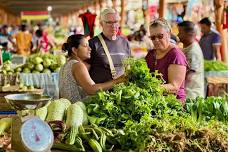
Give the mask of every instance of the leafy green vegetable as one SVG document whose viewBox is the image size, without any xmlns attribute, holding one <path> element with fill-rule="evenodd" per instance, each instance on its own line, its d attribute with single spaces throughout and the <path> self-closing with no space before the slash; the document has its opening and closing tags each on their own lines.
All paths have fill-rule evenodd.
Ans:
<svg viewBox="0 0 228 152">
<path fill-rule="evenodd" d="M 224 71 L 228 70 L 228 65 L 222 62 L 218 61 L 214 61 L 204 60 L 204 67 L 205 71 Z"/>
<path fill-rule="evenodd" d="M 206 99 L 204 99 L 200 97 L 199 97 L 194 100 L 192 100 L 188 99 L 186 103 L 186 111 L 191 114 L 192 117 L 196 120 L 201 121 L 205 120 L 207 121 L 211 119 L 216 119 L 220 121 L 227 122 L 228 120 L 228 100 L 224 99 L 226 98 L 216 97 L 209 97 Z"/>
</svg>

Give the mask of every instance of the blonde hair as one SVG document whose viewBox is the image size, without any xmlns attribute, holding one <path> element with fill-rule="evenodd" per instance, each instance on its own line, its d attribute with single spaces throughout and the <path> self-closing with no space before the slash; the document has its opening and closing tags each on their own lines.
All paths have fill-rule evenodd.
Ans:
<svg viewBox="0 0 228 152">
<path fill-rule="evenodd" d="M 107 14 L 117 14 L 118 16 L 118 18 L 120 18 L 119 14 L 115 9 L 111 8 L 107 8 L 103 10 L 100 15 L 100 20 L 103 21 L 104 21 Z"/>
<path fill-rule="evenodd" d="M 156 19 L 150 23 L 150 28 L 156 27 L 160 26 L 167 30 L 167 32 L 170 32 L 171 34 L 171 27 L 167 21 L 168 20 L 166 20 L 163 18 L 158 18 Z"/>
</svg>

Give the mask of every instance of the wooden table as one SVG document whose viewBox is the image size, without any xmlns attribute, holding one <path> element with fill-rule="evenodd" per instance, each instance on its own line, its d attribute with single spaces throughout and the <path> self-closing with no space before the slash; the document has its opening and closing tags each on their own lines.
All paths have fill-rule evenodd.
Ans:
<svg viewBox="0 0 228 152">
<path fill-rule="evenodd" d="M 223 96 L 227 94 L 228 92 L 228 77 L 207 77 L 206 79 L 208 84 L 207 87 L 207 96 Z"/>
</svg>

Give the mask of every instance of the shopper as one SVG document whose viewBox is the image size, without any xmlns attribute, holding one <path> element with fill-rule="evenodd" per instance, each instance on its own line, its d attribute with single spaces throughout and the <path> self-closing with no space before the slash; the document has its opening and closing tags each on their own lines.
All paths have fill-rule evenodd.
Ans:
<svg viewBox="0 0 228 152">
<path fill-rule="evenodd" d="M 72 35 L 68 37 L 67 41 L 68 42 L 63 44 L 63 50 L 67 52 L 69 57 L 69 59 L 65 65 L 61 68 L 60 73 L 59 85 L 60 91 L 60 97 L 69 99 L 71 102 L 75 102 L 79 100 L 83 99 L 88 95 L 92 94 L 100 90 L 106 90 L 112 88 L 115 84 L 126 81 L 124 76 L 122 76 L 116 79 L 103 83 L 95 84 L 95 83 L 91 78 L 89 74 L 88 70 L 85 64 L 85 60 L 89 59 L 90 57 L 91 50 L 88 44 L 88 41 L 84 35 L 77 34 L 79 35 Z"/>
<path fill-rule="evenodd" d="M 30 54 L 33 46 L 32 41 L 32 37 L 31 32 L 30 34 L 28 30 L 27 32 L 27 26 L 24 24 L 22 24 L 20 30 L 11 37 L 15 38 L 16 42 L 16 44 L 13 40 L 12 42 L 13 42 L 16 49 L 16 53 L 21 55 L 25 55 L 26 56 Z"/>
<path fill-rule="evenodd" d="M 91 58 L 87 61 L 90 74 L 91 77 L 95 83 L 102 83 L 110 80 L 123 74 L 122 63 L 123 60 L 131 55 L 130 49 L 128 41 L 124 38 L 118 35 L 117 35 L 119 28 L 119 22 L 120 18 L 119 14 L 115 10 L 111 8 L 104 9 L 101 13 L 100 23 L 103 29 L 103 32 L 99 35 L 89 40 L 89 45 L 91 49 Z M 104 43 L 107 47 L 108 55 L 104 49 L 105 46 L 101 43 L 100 38 L 104 40 Z M 108 57 L 110 54 L 110 58 Z M 113 62 L 113 64 L 111 63 L 109 62 Z"/>
<path fill-rule="evenodd" d="M 221 45 L 221 37 L 219 33 L 215 30 L 211 28 L 212 24 L 209 18 L 206 17 L 206 18 L 201 19 L 199 22 L 201 29 L 202 34 L 203 34 L 201 38 L 199 43 L 202 50 L 203 51 L 204 59 L 209 60 L 215 60 L 221 61 L 221 55 L 220 51 Z"/>
<path fill-rule="evenodd" d="M 195 39 L 196 36 L 195 25 L 193 22 L 187 21 L 182 21 L 184 22 L 178 24 L 178 29 L 179 31 L 178 36 L 180 40 L 183 44 L 183 51 L 186 57 L 189 64 L 189 68 L 187 73 L 185 82 L 186 86 L 186 94 L 188 98 L 194 99 L 199 96 L 204 97 L 204 61 L 202 51 L 198 43 Z"/>
<path fill-rule="evenodd" d="M 37 38 L 36 45 L 36 49 L 34 50 L 44 53 L 48 53 L 50 49 L 54 48 L 53 47 L 53 46 L 50 42 L 48 38 L 48 37 L 47 33 L 44 33 L 41 29 L 37 29 L 39 30 L 36 30 L 35 34 Z"/>
<path fill-rule="evenodd" d="M 161 86 L 165 88 L 168 93 L 174 93 L 181 102 L 184 103 L 186 97 L 185 90 L 185 78 L 187 66 L 187 63 L 186 58 L 182 51 L 176 46 L 170 42 L 171 34 L 171 30 L 170 26 L 167 22 L 166 20 L 159 18 L 161 19 L 156 19 L 151 23 L 150 28 L 150 33 L 151 39 L 154 45 L 154 49 L 150 50 L 149 51 L 146 57 L 146 60 L 149 68 L 152 73 L 156 70 L 162 74 L 162 79 L 166 82 Z"/>
</svg>

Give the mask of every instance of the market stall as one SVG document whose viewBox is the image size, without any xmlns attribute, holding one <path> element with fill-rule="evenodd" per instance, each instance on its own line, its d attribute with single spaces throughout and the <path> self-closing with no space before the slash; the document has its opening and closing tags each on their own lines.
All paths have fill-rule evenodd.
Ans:
<svg viewBox="0 0 228 152">
<path fill-rule="evenodd" d="M 148 69 L 145 60 L 140 60 L 132 59 L 127 62 L 128 67 L 126 72 L 129 78 L 129 82 L 114 87 L 113 91 L 101 91 L 82 102 L 71 103 L 68 99 L 58 99 L 46 104 L 50 99 L 46 97 L 44 101 L 42 96 L 33 100 L 29 98 L 24 99 L 23 102 L 17 106 L 12 106 L 17 110 L 33 108 L 32 112 L 37 116 L 27 119 L 23 119 L 23 112 L 15 118 L 9 118 L 0 119 L 0 135 L 16 137 L 11 140 L 13 149 L 20 147 L 25 152 L 40 148 L 40 145 L 48 149 L 63 151 L 93 151 L 97 152 L 108 151 L 161 151 L 165 149 L 172 151 L 182 151 L 189 150 L 193 152 L 201 150 L 218 151 L 226 152 L 227 141 L 228 137 L 226 121 L 228 120 L 227 109 L 228 102 L 223 98 L 210 97 L 206 99 L 200 98 L 192 100 L 187 100 L 185 107 L 172 95 L 163 95 L 163 91 L 161 87 L 161 81 L 156 78 L 156 73 L 152 76 Z M 14 95 L 6 97 L 7 101 L 14 105 L 19 99 L 13 101 Z M 29 129 L 31 134 L 23 132 Z M 10 132 L 11 124 L 14 131 Z M 19 122 L 23 125 L 16 126 Z M 46 103 L 40 105 L 41 101 Z M 3 136 L 0 136 L 0 142 L 1 140 Z M 4 145 L 5 148 L 9 145 Z M 34 105 L 28 107 L 27 105 Z"/>
<path fill-rule="evenodd" d="M 204 62 L 205 74 L 204 72 L 205 80 L 205 86 L 206 96 L 223 96 L 228 93 L 227 85 L 227 81 L 226 81 L 228 77 L 228 66 L 224 63 L 217 61 L 206 61 Z"/>
<path fill-rule="evenodd" d="M 52 97 L 56 99 L 59 98 L 59 74 L 57 73 L 49 73 L 32 74 L 21 73 L 20 75 L 21 81 L 23 81 L 24 84 L 29 85 L 35 86 L 35 87 L 44 89 L 44 94 Z"/>
</svg>

